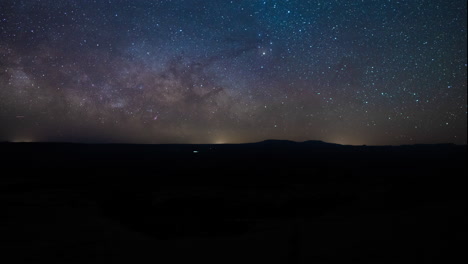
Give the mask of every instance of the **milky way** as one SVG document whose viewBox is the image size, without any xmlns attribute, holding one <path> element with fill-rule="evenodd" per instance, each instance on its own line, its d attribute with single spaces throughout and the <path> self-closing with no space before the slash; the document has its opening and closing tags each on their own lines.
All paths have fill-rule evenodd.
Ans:
<svg viewBox="0 0 468 264">
<path fill-rule="evenodd" d="M 305 1 L 301 0 L 232 0 L 127 1 L 55 0 L 2 0 L 0 4 L 0 141 L 46 141 L 152 143 L 229 143 L 252 142 L 268 139 L 319 140 L 344 144 L 380 144 L 450 143 L 467 144 L 467 2 L 463 0 L 442 1 L 420 0 Z"/>
</svg>

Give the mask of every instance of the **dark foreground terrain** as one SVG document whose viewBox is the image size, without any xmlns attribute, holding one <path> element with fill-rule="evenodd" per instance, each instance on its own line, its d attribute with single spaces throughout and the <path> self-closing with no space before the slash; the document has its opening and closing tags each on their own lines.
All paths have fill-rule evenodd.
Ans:
<svg viewBox="0 0 468 264">
<path fill-rule="evenodd" d="M 426 145 L 391 147 L 357 147 L 334 145 L 315 141 L 300 143 L 284 141 L 268 141 L 254 144 L 234 145 L 97 145 L 34 143 L 0 143 L 0 256 L 2 263 L 299 263 L 466 263 L 467 251 L 466 146 L 444 145 Z"/>
</svg>

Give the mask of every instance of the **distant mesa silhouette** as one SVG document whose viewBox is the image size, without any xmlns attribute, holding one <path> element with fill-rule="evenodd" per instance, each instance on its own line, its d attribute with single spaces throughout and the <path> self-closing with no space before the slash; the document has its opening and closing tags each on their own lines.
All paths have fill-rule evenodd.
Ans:
<svg viewBox="0 0 468 264">
<path fill-rule="evenodd" d="M 304 144 L 310 145 L 323 146 L 342 146 L 344 145 L 334 143 L 326 142 L 318 140 L 311 140 L 302 142 Z"/>
<path fill-rule="evenodd" d="M 318 140 L 311 140 L 300 142 L 293 141 L 289 140 L 279 140 L 271 139 L 269 140 L 265 140 L 257 143 L 255 144 L 262 145 L 270 145 L 287 146 L 298 145 L 317 146 L 323 147 L 332 146 L 341 146 L 343 145 L 332 143 L 326 142 Z"/>
<path fill-rule="evenodd" d="M 290 145 L 297 144 L 299 143 L 294 141 L 288 140 L 284 140 L 268 139 L 270 140 L 266 140 L 259 142 L 253 144 L 266 145 Z"/>
</svg>

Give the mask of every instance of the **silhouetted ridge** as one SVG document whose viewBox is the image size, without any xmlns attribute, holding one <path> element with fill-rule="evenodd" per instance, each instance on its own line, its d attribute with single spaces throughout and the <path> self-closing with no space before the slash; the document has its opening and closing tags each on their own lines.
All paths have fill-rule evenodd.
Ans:
<svg viewBox="0 0 468 264">
<path fill-rule="evenodd" d="M 254 144 L 263 145 L 270 145 L 287 146 L 298 145 L 317 146 L 323 147 L 330 146 L 341 146 L 343 145 L 332 143 L 330 143 L 318 140 L 310 140 L 302 142 L 298 142 L 287 140 L 277 140 L 271 139 L 273 140 L 267 140 L 256 143 Z"/>
<path fill-rule="evenodd" d="M 287 140 L 266 140 L 262 141 L 255 144 L 268 145 L 287 145 L 298 144 L 298 142 Z"/>
<path fill-rule="evenodd" d="M 301 143 L 303 144 L 319 146 L 341 146 L 340 144 L 330 143 L 318 140 L 308 140 L 310 141 L 305 141 Z"/>
</svg>

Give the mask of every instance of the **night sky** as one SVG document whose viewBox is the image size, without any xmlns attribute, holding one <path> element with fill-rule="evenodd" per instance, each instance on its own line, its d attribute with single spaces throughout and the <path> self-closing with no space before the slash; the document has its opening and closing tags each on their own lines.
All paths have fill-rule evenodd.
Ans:
<svg viewBox="0 0 468 264">
<path fill-rule="evenodd" d="M 88 0 L 0 0 L 0 141 L 62 141 L 100 143 L 243 143 L 269 139 L 318 140 L 343 144 L 366 145 L 433 143 L 467 143 L 467 0 L 346 0 L 324 1 L 289 0 L 162 0 L 158 1 Z"/>
</svg>

